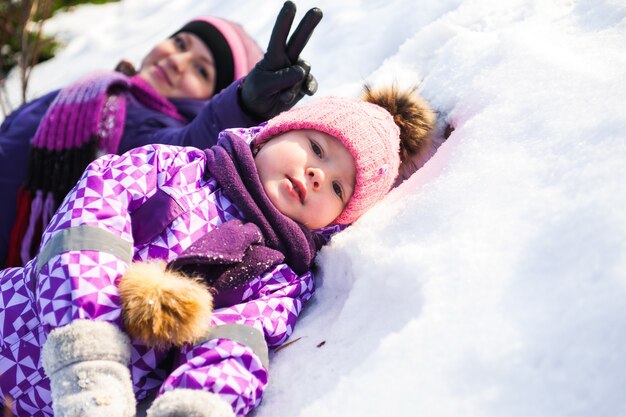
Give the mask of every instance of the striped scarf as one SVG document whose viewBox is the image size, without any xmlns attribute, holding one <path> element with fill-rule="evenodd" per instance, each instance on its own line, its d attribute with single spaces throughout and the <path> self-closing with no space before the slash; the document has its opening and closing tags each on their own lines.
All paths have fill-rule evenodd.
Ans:
<svg viewBox="0 0 626 417">
<path fill-rule="evenodd" d="M 21 266 L 33 257 L 38 248 L 42 232 L 65 196 L 76 183 L 89 163 L 93 161 L 99 154 L 116 153 L 123 134 L 126 116 L 127 96 L 131 95 L 146 107 L 163 113 L 177 120 L 183 120 L 174 105 L 158 94 L 148 83 L 138 76 L 128 77 L 118 72 L 102 71 L 90 74 L 61 90 L 49 107 L 36 132 L 30 150 L 28 172 L 26 182 L 19 192 L 17 200 L 18 214 L 11 233 L 9 251 L 5 267 Z"/>
</svg>

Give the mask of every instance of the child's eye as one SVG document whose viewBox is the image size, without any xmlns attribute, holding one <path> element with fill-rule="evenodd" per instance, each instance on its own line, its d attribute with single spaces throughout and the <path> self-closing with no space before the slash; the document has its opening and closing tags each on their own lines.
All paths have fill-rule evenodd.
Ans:
<svg viewBox="0 0 626 417">
<path fill-rule="evenodd" d="M 341 187 L 337 182 L 333 182 L 332 187 L 333 185 L 333 189 L 337 196 L 343 201 L 343 191 Z"/>
<path fill-rule="evenodd" d="M 317 143 L 312 140 L 310 140 L 311 146 L 313 151 L 317 156 L 321 158 L 323 157 L 323 153 L 321 148 Z"/>
<path fill-rule="evenodd" d="M 185 40 L 179 35 L 178 35 L 174 37 L 174 42 L 177 49 L 181 51 L 185 51 L 187 49 L 186 46 Z"/>
</svg>

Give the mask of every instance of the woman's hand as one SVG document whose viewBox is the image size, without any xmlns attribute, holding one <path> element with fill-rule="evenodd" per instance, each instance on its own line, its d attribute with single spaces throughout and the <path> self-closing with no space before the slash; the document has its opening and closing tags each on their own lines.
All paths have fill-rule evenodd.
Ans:
<svg viewBox="0 0 626 417">
<path fill-rule="evenodd" d="M 317 89 L 317 82 L 310 72 L 310 65 L 299 57 L 315 28 L 322 19 L 322 11 L 318 8 L 313 8 L 308 11 L 290 38 L 287 40 L 296 12 L 296 6 L 292 1 L 286 1 L 283 6 L 275 23 L 266 53 L 247 76 L 240 91 L 240 96 L 244 109 L 248 114 L 261 120 L 266 120 L 292 107 L 305 95 L 313 95 Z"/>
</svg>

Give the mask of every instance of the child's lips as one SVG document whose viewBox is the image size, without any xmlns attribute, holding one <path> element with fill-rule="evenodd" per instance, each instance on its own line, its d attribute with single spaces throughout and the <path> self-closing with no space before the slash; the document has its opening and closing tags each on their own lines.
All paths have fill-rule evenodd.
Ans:
<svg viewBox="0 0 626 417">
<path fill-rule="evenodd" d="M 287 177 L 287 178 L 290 182 L 292 186 L 291 193 L 301 202 L 299 203 L 304 204 L 307 192 L 305 187 L 303 183 L 295 178 L 288 176 Z"/>
</svg>

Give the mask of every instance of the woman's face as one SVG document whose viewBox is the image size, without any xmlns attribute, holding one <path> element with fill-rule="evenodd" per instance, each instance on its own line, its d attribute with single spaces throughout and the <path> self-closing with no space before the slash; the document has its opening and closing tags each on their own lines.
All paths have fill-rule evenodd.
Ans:
<svg viewBox="0 0 626 417">
<path fill-rule="evenodd" d="M 328 134 L 313 130 L 293 130 L 276 136 L 262 145 L 255 157 L 255 163 L 263 187 L 273 205 L 283 214 L 311 229 L 317 229 L 328 225 L 341 214 L 353 194 L 356 175 L 355 163 L 352 156 L 339 140 Z"/>
<path fill-rule="evenodd" d="M 155 46 L 143 60 L 139 75 L 153 87 L 158 93 L 167 98 L 182 98 L 207 99 L 212 96 L 215 88 L 216 70 L 214 58 L 211 52 L 203 42 L 194 34 L 182 32 L 173 37 L 165 40 Z"/>
</svg>

